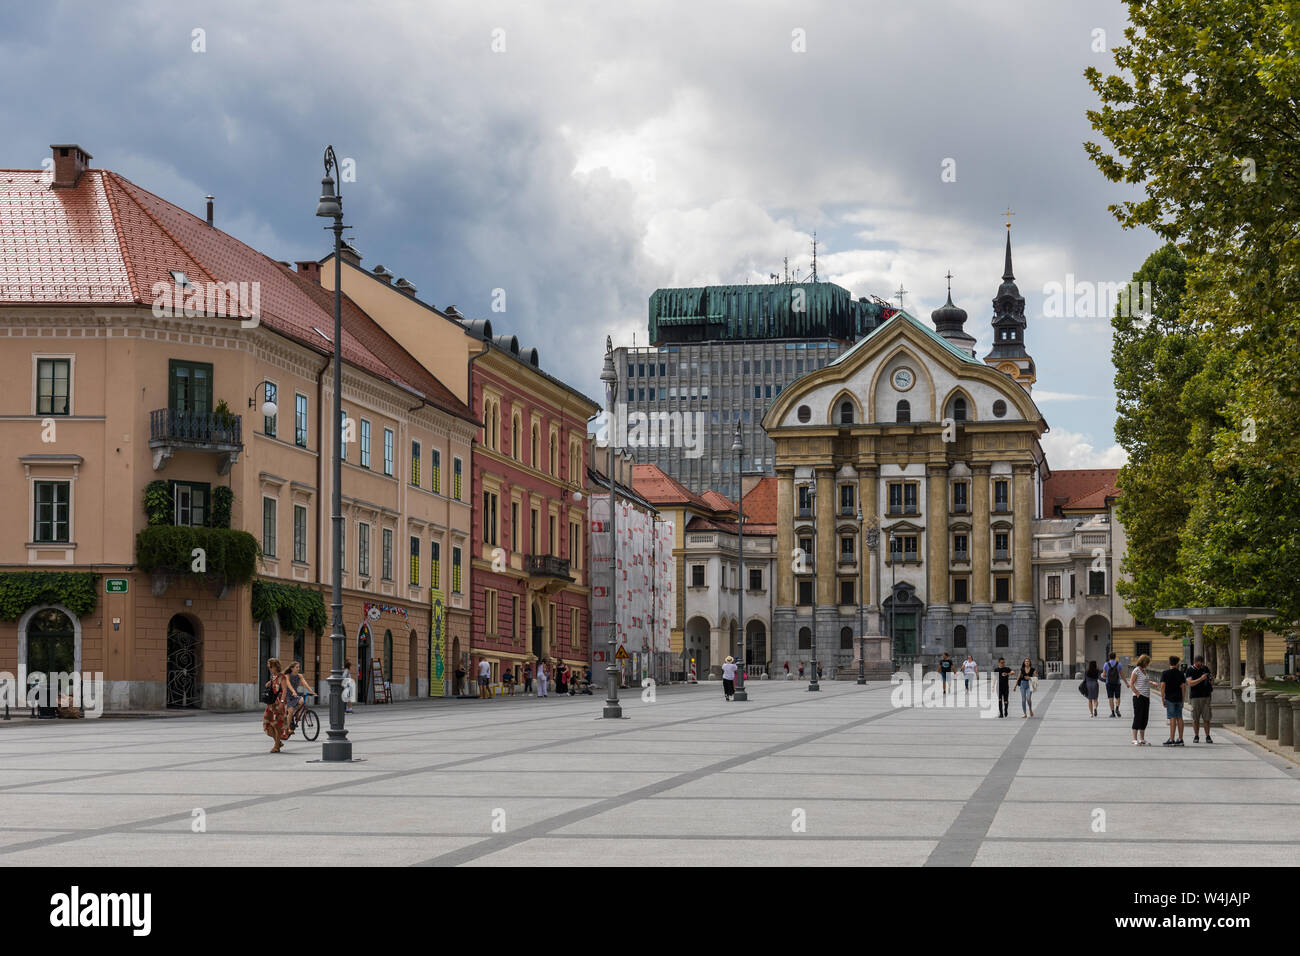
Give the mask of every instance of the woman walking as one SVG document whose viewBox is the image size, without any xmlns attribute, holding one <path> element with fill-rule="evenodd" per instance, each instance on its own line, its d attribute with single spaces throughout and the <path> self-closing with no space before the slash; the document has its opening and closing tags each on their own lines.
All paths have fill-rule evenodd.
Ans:
<svg viewBox="0 0 1300 956">
<path fill-rule="evenodd" d="M 1085 676 L 1084 682 L 1090 717 L 1094 718 L 1098 717 L 1098 701 L 1100 686 L 1100 673 L 1095 661 L 1090 661 Z"/>
<path fill-rule="evenodd" d="M 1142 654 L 1130 669 L 1129 684 L 1132 695 L 1133 714 L 1132 729 L 1134 746 L 1149 746 L 1144 736 L 1149 716 L 1150 698 L 1150 681 L 1145 669 L 1150 664 L 1150 655 Z"/>
<path fill-rule="evenodd" d="M 562 696 L 567 693 L 568 675 L 568 670 L 567 665 L 562 662 L 557 666 L 556 673 L 556 677 L 557 693 Z"/>
<path fill-rule="evenodd" d="M 288 681 L 283 675 L 280 661 L 275 658 L 269 658 L 266 663 L 271 678 L 266 682 L 263 699 L 268 701 L 264 711 L 263 722 L 264 732 L 273 739 L 274 745 L 269 752 L 280 753 L 284 741 L 290 737 L 292 733 L 286 708 L 286 696 Z"/>
<path fill-rule="evenodd" d="M 537 698 L 543 698 L 547 696 L 548 682 L 548 669 L 545 661 L 538 661 L 536 676 L 537 684 Z"/>
<path fill-rule="evenodd" d="M 523 682 L 524 680 L 523 692 L 525 695 L 532 692 L 533 676 L 532 664 L 525 664 L 523 672 Z"/>
<path fill-rule="evenodd" d="M 1032 664 L 1031 658 L 1026 657 L 1023 662 L 1017 676 L 1016 685 L 1020 691 L 1022 706 L 1022 718 L 1033 717 L 1032 700 L 1033 687 L 1037 677 L 1036 671 Z"/>
<path fill-rule="evenodd" d="M 735 678 L 737 667 L 734 657 L 728 655 L 722 667 L 722 680 L 725 700 L 731 701 L 735 692 Z"/>
<path fill-rule="evenodd" d="M 355 697 L 355 683 L 352 676 L 352 669 L 353 665 L 351 661 L 346 660 L 342 681 L 341 699 L 345 706 L 345 713 L 349 714 L 353 713 L 352 704 Z"/>
</svg>

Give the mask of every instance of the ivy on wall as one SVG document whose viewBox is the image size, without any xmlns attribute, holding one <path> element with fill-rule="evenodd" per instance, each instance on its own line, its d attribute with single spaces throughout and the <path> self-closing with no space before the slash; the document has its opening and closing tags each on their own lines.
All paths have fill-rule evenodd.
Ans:
<svg viewBox="0 0 1300 956">
<path fill-rule="evenodd" d="M 143 504 L 149 526 L 170 525 L 174 516 L 174 502 L 171 482 L 162 480 L 155 480 L 146 484 L 143 494 Z"/>
<path fill-rule="evenodd" d="M 15 621 L 31 607 L 43 604 L 57 604 L 66 608 L 79 618 L 94 611 L 97 605 L 99 575 L 92 572 L 0 572 L 0 620 Z"/>
<path fill-rule="evenodd" d="M 181 575 L 205 573 L 211 578 L 223 578 L 227 584 L 244 584 L 252 580 L 262 552 L 254 535 L 244 531 L 216 528 L 161 525 L 147 527 L 136 535 L 136 564 L 145 572 L 168 572 Z M 202 549 L 205 571 L 199 572 L 194 570 L 194 549 Z"/>
<path fill-rule="evenodd" d="M 321 594 L 316 591 L 296 586 L 258 580 L 253 583 L 251 605 L 252 618 L 257 621 L 266 620 L 273 615 L 277 616 L 282 628 L 291 633 L 311 629 L 318 635 L 322 634 L 327 622 L 327 613 Z"/>
</svg>

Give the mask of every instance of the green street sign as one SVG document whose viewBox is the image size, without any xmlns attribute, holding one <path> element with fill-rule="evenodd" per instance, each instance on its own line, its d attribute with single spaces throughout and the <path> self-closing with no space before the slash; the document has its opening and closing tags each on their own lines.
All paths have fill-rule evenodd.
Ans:
<svg viewBox="0 0 1300 956">
<path fill-rule="evenodd" d="M 129 584 L 128 579 L 120 578 L 107 578 L 105 582 L 105 589 L 106 593 L 115 594 L 124 594 L 128 592 Z"/>
</svg>

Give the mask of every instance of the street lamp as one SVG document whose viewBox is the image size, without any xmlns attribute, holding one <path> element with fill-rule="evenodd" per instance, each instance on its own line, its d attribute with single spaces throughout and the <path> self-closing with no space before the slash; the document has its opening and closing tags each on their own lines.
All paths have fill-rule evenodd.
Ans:
<svg viewBox="0 0 1300 956">
<path fill-rule="evenodd" d="M 815 480 L 807 485 L 813 529 L 813 563 L 814 567 L 813 586 L 813 618 L 811 630 L 811 652 L 809 692 L 820 692 L 818 677 L 818 665 L 816 652 L 817 634 L 817 607 L 818 577 L 817 562 L 819 557 L 817 527 L 816 484 Z"/>
<path fill-rule="evenodd" d="M 617 637 L 616 574 L 615 503 L 616 482 L 614 471 L 614 444 L 613 423 L 615 419 L 614 403 L 617 380 L 614 365 L 612 338 L 607 336 L 604 366 L 600 377 L 605 386 L 607 414 L 607 475 L 609 482 L 609 517 L 610 565 L 609 588 L 610 626 L 607 658 L 607 696 L 602 714 L 603 719 L 618 719 L 623 716 L 618 696 L 618 669 L 615 661 Z"/>
<path fill-rule="evenodd" d="M 265 390 L 267 385 L 276 388 L 275 384 L 268 380 L 264 380 L 255 386 L 253 395 L 249 397 L 248 406 L 251 409 L 256 407 L 255 398 L 256 392 L 258 388 L 262 388 L 264 400 L 260 407 L 263 416 L 269 418 L 273 417 L 278 413 L 278 408 L 276 402 L 268 397 L 269 393 Z"/>
<path fill-rule="evenodd" d="M 860 503 L 857 514 L 861 530 L 860 539 L 864 547 L 860 548 L 861 574 L 862 581 L 867 582 L 867 551 L 871 554 L 874 563 L 874 557 L 878 541 L 879 531 L 874 518 L 872 528 L 866 528 L 863 512 Z M 865 685 L 865 628 L 864 615 L 866 594 L 860 594 L 859 626 L 860 634 L 858 685 Z"/>
<path fill-rule="evenodd" d="M 322 192 L 316 213 L 318 217 L 333 219 L 332 230 L 334 234 L 334 314 L 333 359 L 334 440 L 332 451 L 332 520 L 333 542 L 332 595 L 332 663 L 329 679 L 329 710 L 330 724 L 322 750 L 322 760 L 327 762 L 350 761 L 352 757 L 352 745 L 347 736 L 342 695 L 342 674 L 344 658 L 344 642 L 342 592 L 343 519 L 341 512 L 341 453 L 343 438 L 343 417 L 340 412 L 342 347 L 341 338 L 341 258 L 343 223 L 341 193 L 336 193 L 331 171 L 338 168 L 338 162 L 332 146 L 327 146 L 324 155 L 325 175 L 321 181 Z"/>
<path fill-rule="evenodd" d="M 891 661 L 896 668 L 898 659 L 895 632 L 896 575 L 896 560 L 894 544 L 895 539 L 892 527 L 887 531 L 889 560 L 891 571 L 891 591 L 889 615 L 889 629 L 891 656 Z"/>
<path fill-rule="evenodd" d="M 736 421 L 731 451 L 736 455 L 739 485 L 738 502 L 737 506 L 739 518 L 738 531 L 739 588 L 738 597 L 738 612 L 740 633 L 738 650 L 740 666 L 733 696 L 734 700 L 744 702 L 748 700 L 745 684 L 746 654 L 746 631 L 744 611 L 744 595 L 747 584 L 744 559 L 743 468 L 743 447 L 740 417 Z"/>
</svg>

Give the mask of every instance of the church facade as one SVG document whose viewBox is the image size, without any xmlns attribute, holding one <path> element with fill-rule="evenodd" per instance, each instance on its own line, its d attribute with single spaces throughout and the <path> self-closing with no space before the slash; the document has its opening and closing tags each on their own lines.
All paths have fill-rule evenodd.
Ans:
<svg viewBox="0 0 1300 956">
<path fill-rule="evenodd" d="M 793 382 L 771 405 L 762 424 L 774 442 L 777 487 L 777 591 L 773 619 L 773 660 L 814 657 L 830 667 L 855 668 L 855 643 L 844 635 L 889 634 L 894 665 L 933 660 L 945 650 L 960 659 L 970 652 L 980 665 L 1041 658 L 1031 542 L 1046 465 L 1039 440 L 1047 426 L 1030 395 L 1035 366 L 1025 349 L 1024 301 L 1015 285 L 1008 232 L 1003 280 L 993 301 L 994 348 L 982 361 L 975 354 L 975 340 L 965 329 L 966 313 L 949 301 L 926 323 L 901 310 L 836 359 Z"/>
</svg>

